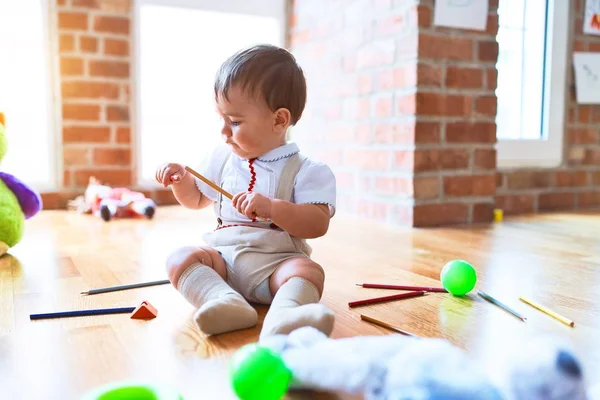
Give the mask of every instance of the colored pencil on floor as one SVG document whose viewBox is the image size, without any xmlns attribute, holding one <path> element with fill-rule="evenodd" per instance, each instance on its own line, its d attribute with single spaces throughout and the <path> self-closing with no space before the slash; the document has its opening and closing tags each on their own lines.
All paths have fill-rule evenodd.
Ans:
<svg viewBox="0 0 600 400">
<path fill-rule="evenodd" d="M 361 319 L 379 326 L 389 329 L 407 336 L 416 337 L 420 337 L 416 335 L 401 329 L 397 327 L 387 323 L 383 321 L 378 320 L 374 318 L 366 316 L 361 314 L 361 316 L 360 314 Z"/>
<path fill-rule="evenodd" d="M 524 297 L 520 297 L 520 300 L 546 314 L 571 327 L 574 327 L 574 321 L 571 320 L 561 315 L 542 306 Z"/>
<path fill-rule="evenodd" d="M 485 300 L 499 307 L 508 312 L 522 321 L 525 322 L 527 318 L 523 316 L 506 305 L 502 303 L 488 294 L 478 289 L 477 294 Z"/>
<path fill-rule="evenodd" d="M 55 318 L 76 317 L 84 316 L 101 315 L 113 314 L 128 313 L 132 313 L 136 307 L 122 307 L 120 308 L 112 308 L 98 309 L 80 310 L 70 311 L 49 313 L 37 314 L 31 314 L 30 317 L 31 320 L 47 319 Z"/>
<path fill-rule="evenodd" d="M 390 289 L 395 290 L 404 290 L 419 291 L 436 292 L 440 292 L 447 293 L 446 289 L 439 287 L 410 286 L 404 285 L 375 284 L 373 283 L 364 283 L 355 285 L 360 286 L 364 288 Z"/>
<path fill-rule="evenodd" d="M 103 288 L 93 289 L 85 292 L 81 292 L 81 294 L 86 295 L 91 295 L 110 292 L 130 289 L 137 288 L 152 286 L 156 285 L 169 284 L 170 282 L 167 278 L 166 280 L 162 280 L 147 282 L 115 286 Z"/>
<path fill-rule="evenodd" d="M 349 307 L 354 307 L 373 304 L 384 302 L 409 298 L 426 295 L 426 291 L 416 291 L 414 292 L 410 292 L 393 295 L 374 298 L 349 302 Z"/>
</svg>

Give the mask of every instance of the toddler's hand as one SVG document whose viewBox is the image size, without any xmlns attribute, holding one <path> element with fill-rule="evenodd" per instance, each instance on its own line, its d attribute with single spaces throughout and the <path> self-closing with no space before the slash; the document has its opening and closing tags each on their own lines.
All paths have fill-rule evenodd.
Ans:
<svg viewBox="0 0 600 400">
<path fill-rule="evenodd" d="M 180 164 L 172 163 L 167 163 L 158 168 L 155 176 L 157 181 L 165 187 L 169 186 L 173 183 L 178 183 L 183 179 L 187 172 L 184 166 Z"/>
<path fill-rule="evenodd" d="M 249 218 L 270 218 L 272 202 L 271 199 L 259 193 L 251 192 L 240 192 L 233 197 L 232 202 L 237 211 Z"/>
</svg>

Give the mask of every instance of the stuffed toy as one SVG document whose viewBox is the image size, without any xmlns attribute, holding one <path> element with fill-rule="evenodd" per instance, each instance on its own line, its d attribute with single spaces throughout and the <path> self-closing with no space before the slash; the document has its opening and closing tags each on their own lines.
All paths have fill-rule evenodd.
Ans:
<svg viewBox="0 0 600 400">
<path fill-rule="evenodd" d="M 281 393 L 291 389 L 308 389 L 320 391 L 332 391 L 361 396 L 367 400 L 585 400 L 593 399 L 584 382 L 584 375 L 579 359 L 568 344 L 556 338 L 535 337 L 530 340 L 523 339 L 518 345 L 513 339 L 502 343 L 488 343 L 488 351 L 494 355 L 494 360 L 488 365 L 482 365 L 474 361 L 461 349 L 442 339 L 411 337 L 397 334 L 378 336 L 360 336 L 333 340 L 312 327 L 302 327 L 288 334 L 268 337 L 256 344 L 246 345 L 233 356 L 231 368 L 232 385 L 239 398 L 271 400 L 281 398 Z"/>
<path fill-rule="evenodd" d="M 143 216 L 152 220 L 156 210 L 156 205 L 154 201 L 146 197 L 143 193 L 124 188 L 115 188 L 102 184 L 99 180 L 94 177 L 90 177 L 88 185 L 83 196 L 80 196 L 73 201 L 69 202 L 69 209 L 76 210 L 82 213 L 90 213 L 96 216 L 100 216 L 103 220 L 107 222 L 114 218 L 129 218 Z"/>
<path fill-rule="evenodd" d="M 25 220 L 30 218 L 37 214 L 42 208 L 42 201 L 40 195 L 34 190 L 14 176 L 10 174 L 0 171 L 0 256 L 4 255 L 11 248 L 21 241 L 24 232 Z M 0 163 L 7 152 L 8 145 L 4 127 L 5 123 L 4 119 L 4 115 L 0 112 Z"/>
</svg>

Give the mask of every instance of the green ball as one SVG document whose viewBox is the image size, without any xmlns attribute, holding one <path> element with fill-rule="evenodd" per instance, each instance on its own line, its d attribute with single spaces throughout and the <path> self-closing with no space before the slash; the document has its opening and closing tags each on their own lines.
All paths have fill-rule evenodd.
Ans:
<svg viewBox="0 0 600 400">
<path fill-rule="evenodd" d="M 473 266 L 468 262 L 461 260 L 452 260 L 443 267 L 440 277 L 443 287 L 450 293 L 456 296 L 461 296 L 466 294 L 472 290 L 475 286 L 477 281 L 477 275 Z"/>
<path fill-rule="evenodd" d="M 292 374 L 278 354 L 269 349 L 256 344 L 248 344 L 239 349 L 233 356 L 230 368 L 230 373 L 233 389 L 237 396 L 243 400 L 279 400 L 286 394 L 289 384 L 292 378 Z"/>
<path fill-rule="evenodd" d="M 183 396 L 172 389 L 168 387 L 136 382 L 118 382 L 102 386 L 91 391 L 84 396 L 81 400 L 183 400 Z"/>
</svg>

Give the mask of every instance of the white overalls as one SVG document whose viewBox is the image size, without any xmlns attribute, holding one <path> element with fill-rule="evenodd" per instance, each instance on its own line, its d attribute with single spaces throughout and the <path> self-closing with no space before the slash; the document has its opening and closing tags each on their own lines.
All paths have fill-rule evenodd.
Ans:
<svg viewBox="0 0 600 400">
<path fill-rule="evenodd" d="M 223 220 L 221 212 L 224 201 L 230 201 L 219 193 L 214 208 L 219 225 L 215 231 L 204 234 L 203 239 L 211 247 L 219 251 L 225 261 L 227 269 L 227 281 L 230 286 L 251 302 L 270 305 L 273 299 L 269 289 L 269 278 L 280 264 L 287 259 L 302 257 L 310 257 L 312 250 L 305 240 L 292 236 L 268 221 L 246 222 L 242 223 Z M 276 191 L 276 199 L 291 201 L 293 194 L 294 184 L 296 176 L 306 158 L 297 153 L 289 157 L 281 173 Z M 223 187 L 222 171 L 231 153 L 228 153 L 221 165 L 221 171 L 215 181 L 219 186 Z"/>
</svg>

